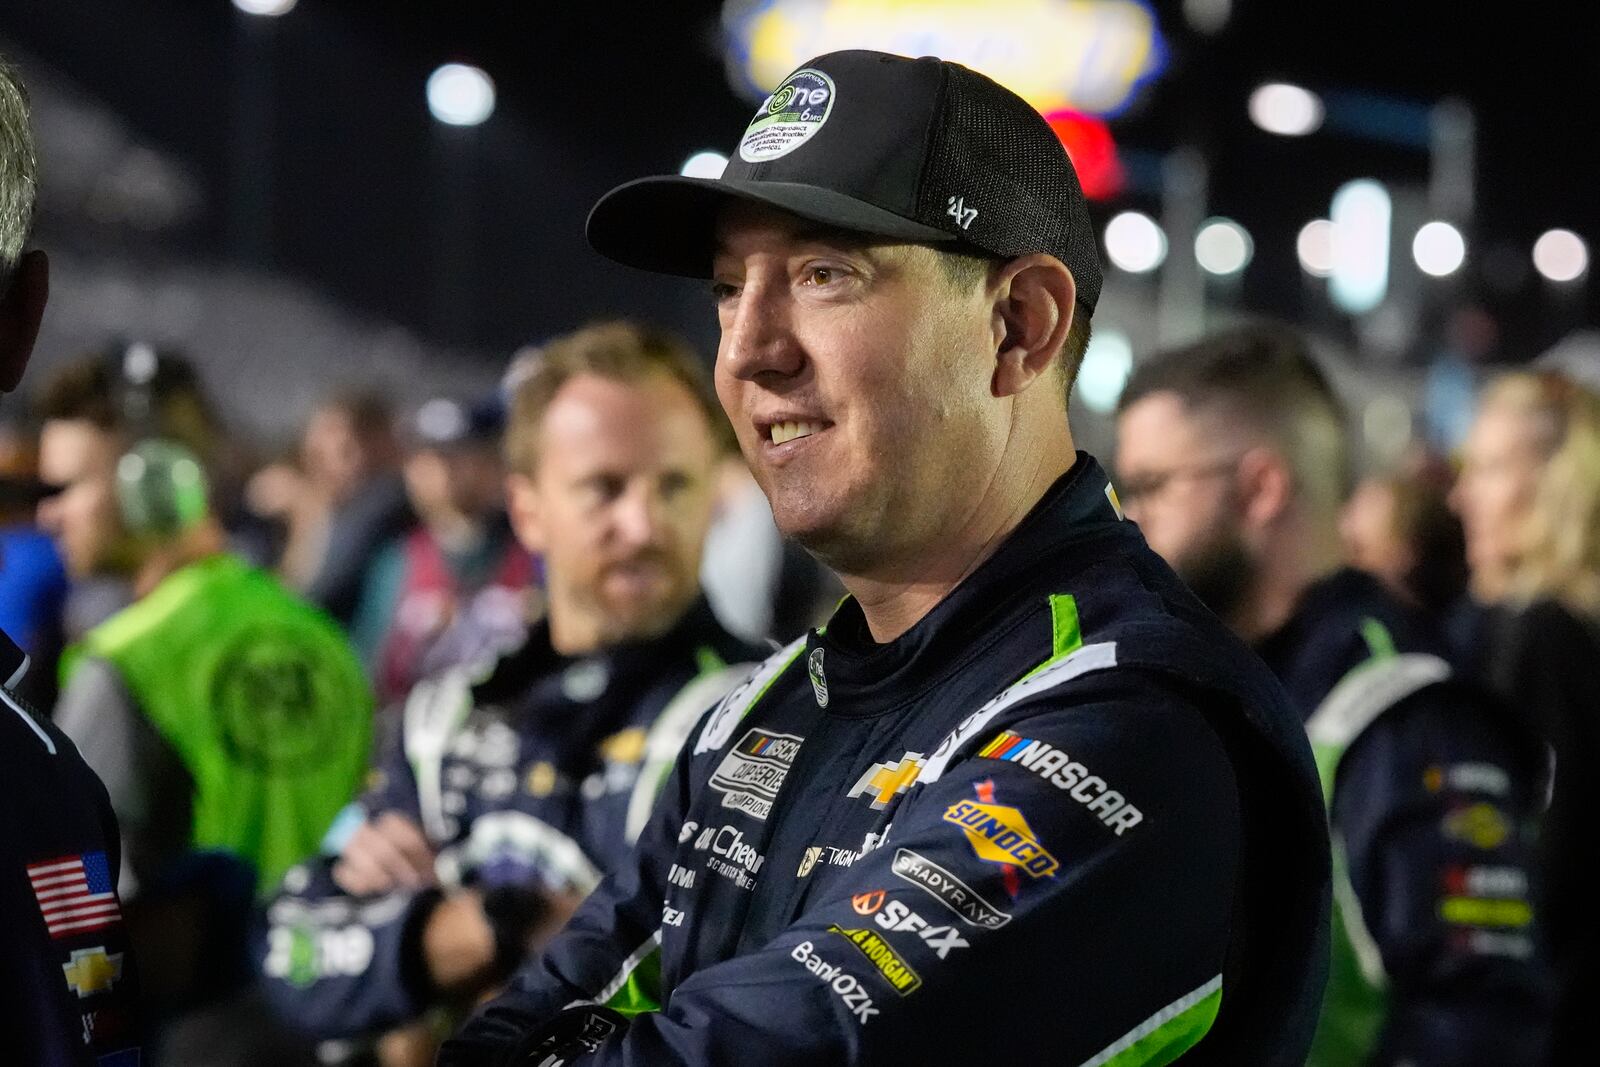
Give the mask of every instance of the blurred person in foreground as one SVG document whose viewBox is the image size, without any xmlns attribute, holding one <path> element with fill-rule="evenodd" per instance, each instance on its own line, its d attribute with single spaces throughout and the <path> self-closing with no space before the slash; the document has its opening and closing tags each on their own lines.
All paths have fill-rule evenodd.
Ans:
<svg viewBox="0 0 1600 1067">
<path fill-rule="evenodd" d="M 725 423 L 692 352 L 667 334 L 624 323 L 606 323 L 554 340 L 512 397 L 506 443 L 512 523 L 523 546 L 545 559 L 549 611 L 520 648 L 494 661 L 451 669 L 418 685 L 405 703 L 397 742 L 377 763 L 371 787 L 354 808 L 360 822 L 338 856 L 292 871 L 271 909 L 264 968 L 283 1016 L 326 1038 L 370 1034 L 440 1008 L 445 1019 L 499 983 L 554 932 L 605 872 L 624 866 L 661 781 L 696 716 L 744 676 L 759 653 L 720 627 L 699 590 L 697 575 L 726 437 Z"/>
<path fill-rule="evenodd" d="M 286 557 L 300 569 L 289 575 L 291 582 L 347 628 L 354 619 L 367 567 L 380 547 L 415 524 L 400 470 L 401 453 L 390 403 L 380 394 L 362 389 L 343 392 L 317 407 L 307 425 L 300 449 L 300 468 L 316 505 L 315 509 L 294 508 Z"/>
<path fill-rule="evenodd" d="M 382 548 L 368 568 L 351 634 L 373 678 L 380 708 L 402 699 L 418 681 L 449 666 L 493 658 L 523 643 L 537 576 L 533 557 L 516 540 L 506 514 L 500 439 L 505 417 L 497 397 L 469 404 L 439 397 L 422 404 L 411 421 L 409 451 L 402 470 L 418 526 Z"/>
<path fill-rule="evenodd" d="M 7 1060 L 36 1067 L 137 1067 L 141 1059 L 138 978 L 115 884 L 120 867 L 120 833 L 107 793 L 68 738 L 15 691 L 29 669 L 28 655 L 0 631 L 0 919 L 6 934 L 0 957 L 0 1031 Z M 34 206 L 36 161 L 25 93 L 12 68 L 0 57 L 0 393 L 9 394 L 19 384 L 34 344 L 48 295 L 48 263 L 42 250 L 24 251 Z"/>
<path fill-rule="evenodd" d="M 850 593 L 826 624 L 781 650 L 703 720 L 680 757 L 633 860 L 592 895 L 552 946 L 445 1048 L 444 1063 L 814 1064 L 1032 1062 L 1159 1064 L 1189 1052 L 1206 1063 L 1299 1064 L 1320 995 L 1327 940 L 1328 849 L 1312 758 L 1279 684 L 1184 589 L 1121 517 L 1103 470 L 1073 446 L 1066 406 L 1102 281 L 1087 205 L 1060 142 L 1026 101 L 957 63 L 847 50 L 822 56 L 789 75 L 754 117 L 722 179 L 645 178 L 610 192 L 589 216 L 590 243 L 622 263 L 711 280 L 722 332 L 717 389 L 780 528 L 834 568 Z"/>
<path fill-rule="evenodd" d="M 31 668 L 17 690 L 38 707 L 53 707 L 56 698 L 55 669 L 62 646 L 63 611 L 68 589 L 66 571 L 52 541 L 37 525 L 34 512 L 44 487 L 37 477 L 36 435 L 25 424 L 0 419 L 0 631 L 10 635 L 30 658 Z"/>
<path fill-rule="evenodd" d="M 1256 649 L 1282 680 L 1305 720 L 1321 772 L 1335 843 L 1334 956 L 1311 1063 L 1316 1067 L 1536 1064 L 1548 1029 L 1548 994 L 1532 935 L 1530 827 L 1540 804 L 1541 768 L 1535 745 L 1512 728 L 1487 692 L 1453 676 L 1440 641 L 1372 576 L 1342 566 L 1337 520 L 1349 470 L 1343 410 L 1300 337 L 1287 327 L 1263 324 L 1235 329 L 1156 357 L 1136 368 L 1119 402 L 1117 467 L 1124 506 L 1151 543 L 1215 612 Z"/>
<path fill-rule="evenodd" d="M 137 600 L 90 632 L 64 659 L 63 689 L 54 717 L 106 784 L 120 820 L 127 862 L 121 885 L 133 938 L 145 966 L 145 991 L 153 1019 L 162 1021 L 156 1062 L 221 1064 L 271 1062 L 278 1048 L 253 1006 L 246 940 L 251 902 L 293 864 L 313 853 L 330 822 L 355 791 L 367 761 L 372 705 L 359 662 L 334 622 L 269 576 L 224 552 L 224 535 L 207 499 L 205 457 L 212 453 L 214 421 L 197 416 L 206 405 L 192 368 L 141 343 L 63 367 L 41 393 L 41 468 L 56 493 L 40 505 L 40 522 L 56 537 L 73 575 L 113 569 L 127 576 Z"/>
<path fill-rule="evenodd" d="M 1338 517 L 1345 562 L 1382 580 L 1388 592 L 1428 619 L 1449 625 L 1466 595 L 1468 578 L 1463 529 L 1448 501 L 1450 481 L 1419 465 L 1415 468 L 1363 479 L 1351 494 Z"/>
<path fill-rule="evenodd" d="M 1464 448 L 1462 470 L 1451 500 L 1464 521 L 1474 597 L 1484 606 L 1472 655 L 1490 681 L 1548 745 L 1553 758 L 1554 781 L 1540 847 L 1543 875 L 1542 919 L 1558 977 L 1554 1062 L 1572 1062 L 1593 1047 L 1591 1009 L 1600 993 L 1600 923 L 1592 899 L 1593 820 L 1600 809 L 1600 778 L 1592 770 L 1600 758 L 1600 530 L 1600 396 L 1555 373 L 1513 373 L 1493 381 L 1485 391 Z"/>
</svg>

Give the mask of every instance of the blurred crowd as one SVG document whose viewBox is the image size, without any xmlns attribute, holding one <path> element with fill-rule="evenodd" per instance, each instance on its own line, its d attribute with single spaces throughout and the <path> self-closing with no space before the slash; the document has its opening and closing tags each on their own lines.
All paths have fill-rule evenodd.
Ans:
<svg viewBox="0 0 1600 1067">
<path fill-rule="evenodd" d="M 122 338 L 32 381 L 0 414 L 0 626 L 33 660 L 17 690 L 71 738 L 103 782 L 121 826 L 120 894 L 157 1064 L 430 1063 L 438 1042 L 559 928 L 585 893 L 621 863 L 694 719 L 776 646 L 825 621 L 839 593 L 831 577 L 781 538 L 709 389 L 705 355 L 645 325 L 619 321 L 591 324 L 516 354 L 493 395 L 440 396 L 407 411 L 358 383 L 325 398 L 292 442 L 245 441 L 220 419 L 203 357 Z M 1340 400 L 1293 327 L 1258 323 L 1141 359 L 1118 408 L 1118 505 L 1211 609 L 1257 649 L 1303 708 L 1331 803 L 1344 939 L 1328 996 L 1348 999 L 1349 1032 L 1319 1036 L 1319 1063 L 1360 1062 L 1358 1052 L 1433 1027 L 1441 1049 L 1460 1039 L 1559 1056 L 1584 1029 L 1584 1008 L 1600 987 L 1600 931 L 1581 876 L 1600 718 L 1600 395 L 1564 373 L 1513 370 L 1488 377 L 1459 453 L 1414 452 L 1393 470 L 1358 470 Z"/>
</svg>

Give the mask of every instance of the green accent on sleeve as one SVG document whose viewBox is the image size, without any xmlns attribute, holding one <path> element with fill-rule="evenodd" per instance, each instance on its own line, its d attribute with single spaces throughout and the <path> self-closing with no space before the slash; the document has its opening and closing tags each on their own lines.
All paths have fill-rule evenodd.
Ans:
<svg viewBox="0 0 1600 1067">
<path fill-rule="evenodd" d="M 695 655 L 698 673 L 702 675 L 725 669 L 727 665 L 721 656 L 712 647 L 703 645 L 696 648 Z"/>
<path fill-rule="evenodd" d="M 658 944 L 646 957 L 641 960 L 620 988 L 606 1001 L 605 1006 L 630 1019 L 637 1015 L 661 1010 L 660 994 L 661 988 L 661 952 Z"/>
<path fill-rule="evenodd" d="M 1071 594 L 1051 594 L 1049 598 L 1052 628 L 1052 655 L 1028 672 L 1022 680 L 1033 677 L 1082 647 L 1083 643 L 1078 611 L 1075 599 Z"/>
<path fill-rule="evenodd" d="M 1174 1061 L 1198 1044 L 1209 1031 L 1219 1011 L 1222 994 L 1220 979 L 1213 979 L 1210 992 L 1185 1006 L 1188 996 L 1164 1009 L 1096 1056 L 1085 1062 L 1081 1067 L 1161 1067 Z"/>
<path fill-rule="evenodd" d="M 1367 617 L 1360 622 L 1360 631 L 1371 653 L 1374 658 L 1389 658 L 1397 655 L 1397 649 L 1390 631 L 1377 618 Z"/>
</svg>

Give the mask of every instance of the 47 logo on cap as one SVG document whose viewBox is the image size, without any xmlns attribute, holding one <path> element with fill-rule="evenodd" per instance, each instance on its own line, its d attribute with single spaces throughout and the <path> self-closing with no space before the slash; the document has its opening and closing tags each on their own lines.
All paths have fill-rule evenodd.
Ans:
<svg viewBox="0 0 1600 1067">
<path fill-rule="evenodd" d="M 739 144 L 739 156 L 747 162 L 756 163 L 779 158 L 801 146 L 821 128 L 830 114 L 836 94 L 833 79 L 819 70 L 803 68 L 789 75 L 764 102 L 747 128 Z"/>
</svg>

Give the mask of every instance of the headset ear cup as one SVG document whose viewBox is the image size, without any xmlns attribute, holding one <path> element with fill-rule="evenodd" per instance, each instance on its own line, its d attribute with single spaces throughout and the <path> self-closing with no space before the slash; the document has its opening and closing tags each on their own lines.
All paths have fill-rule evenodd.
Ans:
<svg viewBox="0 0 1600 1067">
<path fill-rule="evenodd" d="M 117 499 L 124 525 L 135 536 L 173 537 L 194 526 L 208 514 L 208 488 L 203 468 L 195 454 L 185 446 L 171 440 L 147 439 L 137 443 L 119 459 L 116 471 Z"/>
</svg>

